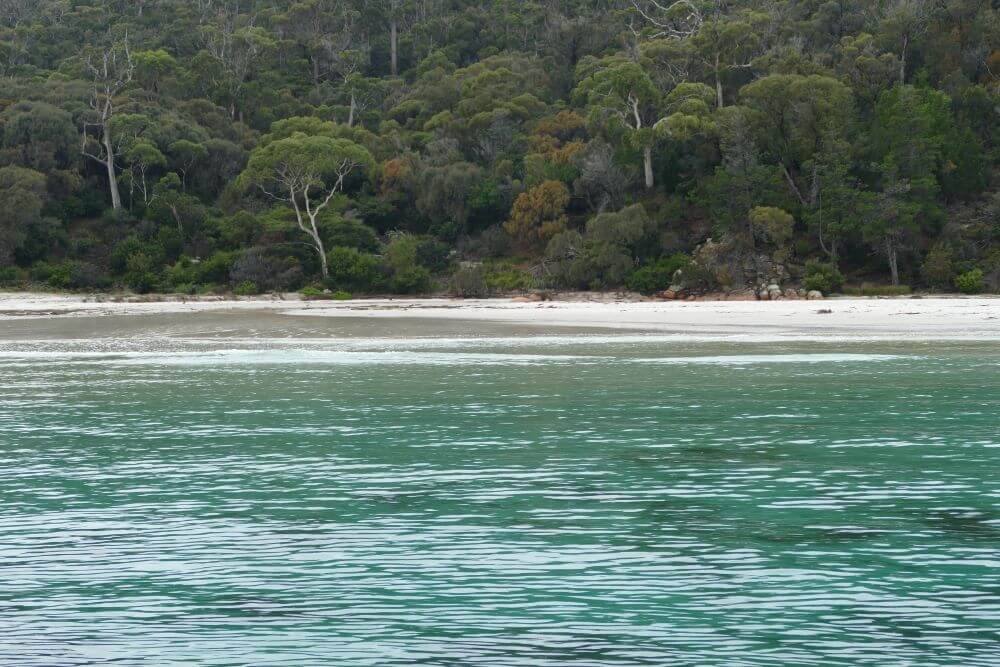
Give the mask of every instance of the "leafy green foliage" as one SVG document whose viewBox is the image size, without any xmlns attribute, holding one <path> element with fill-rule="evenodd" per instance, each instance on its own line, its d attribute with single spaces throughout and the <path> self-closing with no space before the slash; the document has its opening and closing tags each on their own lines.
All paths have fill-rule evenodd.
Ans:
<svg viewBox="0 0 1000 667">
<path fill-rule="evenodd" d="M 956 275 L 983 269 L 982 289 L 997 287 L 996 176 L 1000 160 L 999 24 L 994 3 L 844 2 L 763 3 L 749 0 L 710 3 L 453 1 L 423 4 L 402 0 L 254 0 L 226 9 L 217 2 L 18 2 L 0 25 L 0 267 L 63 289 L 232 289 L 251 281 L 261 292 L 343 281 L 353 290 L 423 292 L 452 283 L 450 272 L 493 293 L 542 282 L 576 288 L 631 286 L 648 292 L 664 286 L 669 260 L 652 261 L 667 251 L 711 248 L 720 255 L 713 281 L 737 288 L 755 279 L 747 268 L 780 265 L 794 276 L 811 260 L 838 266 L 848 277 L 953 289 Z M 486 260 L 481 276 L 468 263 Z"/>
<path fill-rule="evenodd" d="M 844 277 L 834 264 L 811 260 L 806 263 L 803 285 L 808 290 L 817 290 L 824 294 L 830 294 L 839 290 L 844 285 Z"/>
<path fill-rule="evenodd" d="M 354 248 L 342 247 L 334 247 L 328 254 L 330 269 L 329 283 L 334 287 L 359 292 L 374 292 L 379 290 L 383 283 L 383 277 L 378 260 L 375 256 Z"/>
<path fill-rule="evenodd" d="M 641 267 L 632 272 L 627 278 L 625 284 L 628 289 L 647 295 L 666 290 L 672 283 L 672 278 L 677 271 L 686 268 L 690 263 L 690 257 L 682 253 L 677 253 L 666 257 L 661 258 L 655 262 Z"/>
<path fill-rule="evenodd" d="M 962 292 L 966 294 L 977 294 L 983 291 L 984 285 L 984 274 L 983 270 L 977 267 L 955 277 L 955 286 Z"/>
<path fill-rule="evenodd" d="M 546 250 L 546 256 L 551 264 L 550 273 L 552 282 L 557 286 L 581 289 L 595 289 L 621 286 L 634 269 L 637 255 L 641 255 L 644 246 L 649 244 L 655 229 L 643 206 L 637 204 L 615 213 L 603 213 L 589 220 L 583 234 L 571 230 L 553 237 Z"/>
</svg>

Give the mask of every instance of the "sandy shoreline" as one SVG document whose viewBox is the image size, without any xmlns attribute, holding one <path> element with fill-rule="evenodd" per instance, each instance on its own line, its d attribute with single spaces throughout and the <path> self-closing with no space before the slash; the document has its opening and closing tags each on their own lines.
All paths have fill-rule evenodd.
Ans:
<svg viewBox="0 0 1000 667">
<path fill-rule="evenodd" d="M 158 314 L 237 313 L 339 318 L 410 319 L 500 323 L 541 327 L 582 327 L 614 330 L 714 334 L 804 334 L 820 336 L 872 336 L 908 339 L 1000 339 L 1000 297 L 850 298 L 837 298 L 820 301 L 784 301 L 654 302 L 616 301 L 612 295 L 600 295 L 596 301 L 568 300 L 528 303 L 504 299 L 474 300 L 450 299 L 361 299 L 349 301 L 302 301 L 295 296 L 231 299 L 168 300 L 145 302 L 115 302 L 109 298 L 31 293 L 0 293 L 0 321 L 85 317 L 121 317 Z"/>
</svg>

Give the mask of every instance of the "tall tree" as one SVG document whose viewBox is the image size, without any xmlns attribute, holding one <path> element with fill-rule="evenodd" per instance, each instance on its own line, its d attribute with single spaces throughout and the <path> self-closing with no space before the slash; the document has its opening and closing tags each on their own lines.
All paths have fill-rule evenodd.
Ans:
<svg viewBox="0 0 1000 667">
<path fill-rule="evenodd" d="M 296 133 L 286 138 L 276 140 L 255 150 L 251 155 L 247 166 L 240 178 L 241 185 L 247 189 L 256 188 L 274 200 L 284 202 L 292 207 L 298 227 L 308 236 L 319 257 L 323 278 L 330 276 L 326 252 L 317 222 L 320 215 L 338 193 L 343 191 L 346 178 L 355 170 L 372 168 L 375 163 L 366 149 L 349 140 L 322 136 L 310 136 L 303 133 Z"/>
<path fill-rule="evenodd" d="M 637 63 L 619 59 L 598 60 L 590 58 L 583 60 L 578 68 L 579 81 L 575 91 L 576 98 L 589 107 L 591 121 L 597 128 L 604 128 L 612 137 L 642 152 L 644 182 L 647 189 L 654 188 L 653 153 L 656 137 L 653 126 L 660 118 L 661 94 L 646 71 Z"/>
<path fill-rule="evenodd" d="M 117 210 L 123 207 L 117 181 L 116 164 L 117 154 L 115 141 L 113 137 L 113 122 L 116 111 L 116 99 L 132 82 L 135 69 L 127 36 L 123 40 L 86 57 L 85 61 L 86 67 L 93 77 L 93 94 L 91 100 L 91 107 L 95 113 L 94 119 L 86 122 L 84 126 L 82 154 L 105 167 L 113 208 Z M 96 153 L 88 149 L 88 131 L 92 127 L 99 133 L 99 147 Z"/>
</svg>

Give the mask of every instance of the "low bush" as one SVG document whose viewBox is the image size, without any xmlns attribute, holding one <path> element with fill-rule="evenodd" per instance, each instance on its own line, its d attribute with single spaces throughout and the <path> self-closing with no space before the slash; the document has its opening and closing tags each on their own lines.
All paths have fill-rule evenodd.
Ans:
<svg viewBox="0 0 1000 667">
<path fill-rule="evenodd" d="M 817 290 L 824 294 L 828 294 L 839 291 L 844 285 L 844 276 L 834 264 L 822 262 L 818 260 L 808 260 L 806 264 L 803 285 L 808 291 Z"/>
<path fill-rule="evenodd" d="M 984 288 L 984 272 L 979 267 L 958 275 L 954 280 L 955 285 L 962 293 L 969 294 L 978 294 L 982 292 Z"/>
<path fill-rule="evenodd" d="M 13 266 L 6 266 L 4 267 L 0 267 L 0 286 L 8 287 L 20 285 L 26 280 L 26 273 L 17 267 Z"/>
<path fill-rule="evenodd" d="M 327 255 L 329 270 L 329 283 L 331 288 L 350 290 L 366 293 L 377 291 L 383 283 L 383 276 L 377 256 L 362 252 L 354 248 L 342 247 L 335 247 Z"/>
<path fill-rule="evenodd" d="M 229 273 L 229 280 L 234 286 L 252 282 L 257 288 L 257 293 L 275 291 L 284 291 L 297 288 L 302 282 L 304 273 L 301 266 L 296 258 L 281 254 L 271 254 L 267 248 L 250 248 L 233 263 Z"/>
<path fill-rule="evenodd" d="M 323 230 L 324 239 L 328 247 L 342 247 L 353 248 L 363 252 L 373 253 L 378 251 L 380 245 L 377 233 L 372 228 L 353 218 L 338 217 L 326 225 Z"/>
<path fill-rule="evenodd" d="M 197 278 L 196 282 L 204 284 L 221 284 L 228 283 L 231 269 L 236 260 L 244 253 L 240 251 L 217 251 L 207 258 L 196 264 L 195 274 Z"/>
<path fill-rule="evenodd" d="M 486 270 L 482 265 L 462 266 L 451 278 L 450 290 L 453 295 L 468 298 L 480 298 L 488 296 L 490 292 L 486 279 Z"/>
<path fill-rule="evenodd" d="M 928 283 L 933 287 L 947 289 L 951 287 L 956 276 L 954 252 L 947 245 L 938 243 L 926 255 L 922 264 L 922 272 Z"/>
<path fill-rule="evenodd" d="M 503 293 L 528 291 L 538 287 L 537 281 L 531 273 L 507 263 L 488 264 L 485 278 L 487 286 L 491 293 Z"/>
<path fill-rule="evenodd" d="M 156 263 L 153 257 L 143 252 L 138 252 L 129 256 L 126 265 L 126 270 L 123 277 L 125 284 L 137 293 L 147 293 L 153 291 L 159 281 L 156 270 Z"/>
<path fill-rule="evenodd" d="M 420 266 L 411 266 L 395 272 L 392 279 L 391 284 L 392 291 L 401 294 L 416 294 L 429 292 L 432 286 L 431 275 L 429 271 L 424 267 Z"/>
<path fill-rule="evenodd" d="M 110 286 L 110 280 L 99 268 L 88 262 L 73 260 L 66 260 L 53 264 L 41 262 L 32 267 L 30 274 L 32 281 L 46 284 L 53 288 L 70 290 L 81 289 L 103 289 Z"/>
<path fill-rule="evenodd" d="M 416 246 L 415 260 L 420 265 L 435 273 L 441 272 L 447 269 L 451 262 L 450 256 L 451 250 L 450 246 L 430 237 L 429 239 L 424 239 Z"/>
<path fill-rule="evenodd" d="M 154 241 L 146 240 L 135 234 L 124 239 L 114 246 L 110 256 L 110 267 L 112 272 L 117 275 L 121 275 L 128 271 L 128 263 L 131 256 L 139 254 L 145 255 L 153 266 L 162 266 L 165 261 L 166 253 L 162 245 Z"/>
<path fill-rule="evenodd" d="M 260 290 L 255 282 L 248 280 L 246 280 L 239 283 L 234 289 L 234 293 L 239 296 L 249 296 L 259 294 Z"/>
<path fill-rule="evenodd" d="M 166 269 L 164 275 L 167 286 L 173 287 L 175 291 L 183 293 L 189 293 L 180 287 L 196 284 L 198 276 L 197 266 L 189 257 L 182 257 L 175 263 Z"/>
<path fill-rule="evenodd" d="M 322 298 L 326 295 L 323 290 L 323 289 L 314 285 L 310 285 L 301 289 L 299 293 L 304 299 L 317 299 Z"/>
<path fill-rule="evenodd" d="M 631 273 L 626 279 L 626 288 L 644 294 L 651 294 L 662 291 L 668 288 L 676 271 L 687 267 L 690 263 L 690 257 L 682 253 L 677 253 L 667 257 L 661 258 L 657 262 L 640 267 Z"/>
</svg>

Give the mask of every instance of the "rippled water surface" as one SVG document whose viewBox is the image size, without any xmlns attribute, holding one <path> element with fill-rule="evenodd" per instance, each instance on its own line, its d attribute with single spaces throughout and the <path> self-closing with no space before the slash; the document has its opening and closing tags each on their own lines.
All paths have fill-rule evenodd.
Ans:
<svg viewBox="0 0 1000 667">
<path fill-rule="evenodd" d="M 679 338 L 571 336 L 446 339 L 203 339 L 3 342 L 0 346 L 0 665 L 921 665 L 996 666 L 1000 659 L 1000 344 L 811 343 L 722 343 Z"/>
</svg>

